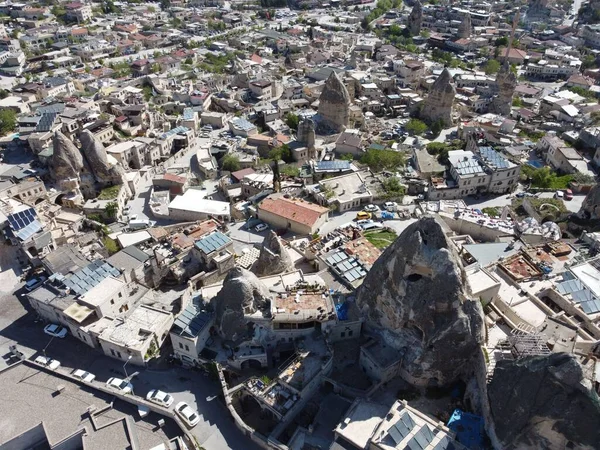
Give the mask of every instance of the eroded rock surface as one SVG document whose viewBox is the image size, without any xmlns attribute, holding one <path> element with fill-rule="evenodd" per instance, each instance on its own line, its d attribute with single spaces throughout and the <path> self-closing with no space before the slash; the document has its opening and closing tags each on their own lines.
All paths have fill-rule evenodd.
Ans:
<svg viewBox="0 0 600 450">
<path fill-rule="evenodd" d="M 290 271 L 294 268 L 291 256 L 275 232 L 271 230 L 263 242 L 258 259 L 252 268 L 252 270 L 258 277 L 272 275 Z"/>
<path fill-rule="evenodd" d="M 82 151 L 96 180 L 100 183 L 107 184 L 118 184 L 122 183 L 122 177 L 124 170 L 117 164 L 110 164 L 108 158 L 106 150 L 103 144 L 89 131 L 85 130 L 79 136 L 82 146 Z"/>
<path fill-rule="evenodd" d="M 510 66 L 505 62 L 502 66 L 496 77 L 497 95 L 492 99 L 491 108 L 490 107 L 491 112 L 505 116 L 509 116 L 511 110 L 514 92 L 517 84 L 517 78 L 510 68 Z"/>
<path fill-rule="evenodd" d="M 423 18 L 423 11 L 421 1 L 417 0 L 414 5 L 409 16 L 407 25 L 411 36 L 418 36 L 421 31 L 422 22 Z"/>
<path fill-rule="evenodd" d="M 323 90 L 319 98 L 319 104 L 318 111 L 323 120 L 323 125 L 335 132 L 342 132 L 349 122 L 349 116 L 350 96 L 346 87 L 335 72 L 333 70 L 325 83 Z"/>
<path fill-rule="evenodd" d="M 249 315 L 269 307 L 271 298 L 268 288 L 251 272 L 243 268 L 235 267 L 228 274 L 224 281 L 223 287 L 214 300 L 216 315 L 216 326 L 224 339 L 236 341 L 241 339 L 249 333 L 246 320 L 244 318 L 245 314 Z"/>
<path fill-rule="evenodd" d="M 466 283 L 462 266 L 457 253 L 445 234 L 443 224 L 435 217 L 425 217 L 408 227 L 374 264 L 357 293 L 356 305 L 367 322 L 367 328 L 402 355 L 402 376 L 417 385 L 445 385 L 461 378 L 468 378 L 472 372 L 472 359 L 483 341 L 483 313 L 479 301 L 470 299 L 465 289 Z"/>
<path fill-rule="evenodd" d="M 423 120 L 430 124 L 441 121 L 445 127 L 452 125 L 452 108 L 456 92 L 454 85 L 452 83 L 452 78 L 446 67 L 433 84 L 430 92 L 424 103 L 424 106 L 421 113 Z"/>
<path fill-rule="evenodd" d="M 72 178 L 79 178 L 84 165 L 83 157 L 81 153 L 69 138 L 65 136 L 62 132 L 56 131 L 53 137 L 53 146 L 54 152 L 51 160 L 50 169 L 52 177 L 56 181 Z"/>
<path fill-rule="evenodd" d="M 589 192 L 583 202 L 580 210 L 578 215 L 585 219 L 600 219 L 600 184 L 596 184 Z"/>
<path fill-rule="evenodd" d="M 600 448 L 600 401 L 583 373 L 582 367 L 573 356 L 562 353 L 554 353 L 547 356 L 529 357 L 514 361 L 503 360 L 497 362 L 492 380 L 488 386 L 488 394 L 497 437 L 505 450 L 533 450 L 596 449 Z"/>
</svg>

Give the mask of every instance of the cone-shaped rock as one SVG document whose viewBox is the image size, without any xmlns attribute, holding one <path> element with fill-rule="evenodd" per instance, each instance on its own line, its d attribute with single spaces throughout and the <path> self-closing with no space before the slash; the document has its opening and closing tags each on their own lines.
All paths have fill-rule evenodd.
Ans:
<svg viewBox="0 0 600 450">
<path fill-rule="evenodd" d="M 510 114 L 514 92 L 517 84 L 517 77 L 511 70 L 509 65 L 506 61 L 499 71 L 496 77 L 497 95 L 492 99 L 491 112 L 505 116 Z"/>
<path fill-rule="evenodd" d="M 600 448 L 600 403 L 590 381 L 585 378 L 581 366 L 573 356 L 563 353 L 555 353 L 547 356 L 528 357 L 517 360 L 501 360 L 497 361 L 492 379 L 488 387 L 488 394 L 495 432 L 502 448 L 506 450 L 529 449 L 535 450 L 596 449 Z"/>
<path fill-rule="evenodd" d="M 64 179 L 75 178 L 79 177 L 84 166 L 84 162 L 81 153 L 76 147 L 70 139 L 65 136 L 62 132 L 56 131 L 53 137 L 53 154 L 50 165 L 50 171 L 52 176 L 55 181 L 59 181 Z"/>
<path fill-rule="evenodd" d="M 223 287 L 214 299 L 216 314 L 216 326 L 223 337 L 228 340 L 241 340 L 249 332 L 244 316 L 252 314 L 269 306 L 271 297 L 268 288 L 251 272 L 243 268 L 235 267 L 228 274 L 224 281 Z"/>
<path fill-rule="evenodd" d="M 319 99 L 319 104 L 318 111 L 327 126 L 335 132 L 340 132 L 349 124 L 349 115 L 350 97 L 347 88 L 333 70 L 325 83 L 324 87 Z"/>
<path fill-rule="evenodd" d="M 483 315 L 480 302 L 469 298 L 465 285 L 465 275 L 457 252 L 445 234 L 444 226 L 437 218 L 425 217 L 407 228 L 373 265 L 357 293 L 356 304 L 360 312 L 366 319 L 368 329 L 379 335 L 385 344 L 397 350 L 402 360 L 399 373 L 415 385 L 445 385 L 461 378 L 467 379 L 473 372 L 473 359 L 481 351 L 479 347 L 483 340 Z"/>
<path fill-rule="evenodd" d="M 103 144 L 89 131 L 85 130 L 79 136 L 82 146 L 82 151 L 97 181 L 101 183 L 121 183 L 121 176 L 124 171 L 119 165 L 112 165 L 109 163 L 106 150 Z"/>
<path fill-rule="evenodd" d="M 421 116 L 427 123 L 431 124 L 438 121 L 442 122 L 444 126 L 450 126 L 452 123 L 452 109 L 453 103 L 456 93 L 455 87 L 452 83 L 452 78 L 446 67 L 433 84 L 430 92 L 424 103 L 424 106 L 421 112 Z"/>
<path fill-rule="evenodd" d="M 408 21 L 408 26 L 409 32 L 411 36 L 417 36 L 420 34 L 421 30 L 423 15 L 422 5 L 420 1 L 421 0 L 417 0 L 414 5 L 409 16 Z"/>
<path fill-rule="evenodd" d="M 273 275 L 289 271 L 293 269 L 293 263 L 289 253 L 275 232 L 271 230 L 263 242 L 258 259 L 251 270 L 259 277 L 264 276 Z"/>
</svg>

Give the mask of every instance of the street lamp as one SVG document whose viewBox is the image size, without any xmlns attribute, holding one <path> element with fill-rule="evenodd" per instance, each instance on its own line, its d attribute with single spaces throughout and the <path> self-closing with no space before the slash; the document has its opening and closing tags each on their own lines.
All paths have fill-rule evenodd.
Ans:
<svg viewBox="0 0 600 450">
<path fill-rule="evenodd" d="M 126 379 L 128 378 L 128 376 L 126 370 L 126 366 L 128 362 L 132 359 L 132 355 L 129 355 L 127 360 L 124 364 L 123 367 Z"/>
</svg>

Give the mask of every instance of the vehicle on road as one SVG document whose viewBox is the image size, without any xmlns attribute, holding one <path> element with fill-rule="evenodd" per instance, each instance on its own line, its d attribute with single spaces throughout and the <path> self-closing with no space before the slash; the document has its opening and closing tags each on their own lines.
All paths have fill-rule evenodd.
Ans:
<svg viewBox="0 0 600 450">
<path fill-rule="evenodd" d="M 371 223 L 373 223 L 373 220 L 371 219 L 366 219 L 362 220 L 359 220 L 355 223 L 360 226 L 365 225 Z"/>
<path fill-rule="evenodd" d="M 122 215 L 126 216 L 129 215 L 129 214 L 131 210 L 131 205 L 126 205 L 123 209 Z"/>
<path fill-rule="evenodd" d="M 389 212 L 394 212 L 397 210 L 398 206 L 399 205 L 395 202 L 387 202 L 382 206 Z"/>
<path fill-rule="evenodd" d="M 117 390 L 124 394 L 130 394 L 133 390 L 133 385 L 129 382 L 125 380 L 119 378 L 113 377 L 107 381 L 106 386 L 113 389 Z"/>
<path fill-rule="evenodd" d="M 95 375 L 81 369 L 77 369 L 72 373 L 73 377 L 74 377 L 86 382 L 91 382 L 95 379 Z"/>
<path fill-rule="evenodd" d="M 44 333 L 56 338 L 61 338 L 61 339 L 66 337 L 68 333 L 68 330 L 64 327 L 60 326 L 56 324 L 48 324 L 48 325 L 44 327 Z"/>
<path fill-rule="evenodd" d="M 179 402 L 175 408 L 176 413 L 185 421 L 188 426 L 193 427 L 199 423 L 200 419 L 199 415 L 198 415 L 197 411 L 193 410 L 187 403 L 183 402 Z"/>
<path fill-rule="evenodd" d="M 256 232 L 261 232 L 267 230 L 269 228 L 267 224 L 262 223 L 257 225 L 254 228 Z"/>
<path fill-rule="evenodd" d="M 555 192 L 555 198 L 558 199 L 564 199 L 564 192 L 559 190 Z"/>
<path fill-rule="evenodd" d="M 378 222 L 373 222 L 371 223 L 360 225 L 364 232 L 365 231 L 377 229 L 383 229 L 384 227 L 384 225 Z"/>
<path fill-rule="evenodd" d="M 139 230 L 149 228 L 151 225 L 149 220 L 130 220 L 128 225 L 130 230 Z"/>
<path fill-rule="evenodd" d="M 56 370 L 61 364 L 59 361 L 45 356 L 39 356 L 35 358 L 35 362 L 53 370 Z"/>
<path fill-rule="evenodd" d="M 371 213 L 365 211 L 361 211 L 357 213 L 356 218 L 357 221 L 362 220 L 367 220 L 372 218 Z"/>
<path fill-rule="evenodd" d="M 379 207 L 378 206 L 373 204 L 370 204 L 365 207 L 364 206 L 364 211 L 371 212 L 377 212 L 379 211 Z"/>
<path fill-rule="evenodd" d="M 572 200 L 573 198 L 573 193 L 571 189 L 566 189 L 564 192 L 564 199 L 568 201 Z"/>
<path fill-rule="evenodd" d="M 46 280 L 46 276 L 41 276 L 32 279 L 26 282 L 25 289 L 30 292 L 40 286 Z"/>
<path fill-rule="evenodd" d="M 149 392 L 146 397 L 146 400 L 157 404 L 163 406 L 167 408 L 170 407 L 174 400 L 172 396 L 158 389 L 154 389 Z"/>
</svg>

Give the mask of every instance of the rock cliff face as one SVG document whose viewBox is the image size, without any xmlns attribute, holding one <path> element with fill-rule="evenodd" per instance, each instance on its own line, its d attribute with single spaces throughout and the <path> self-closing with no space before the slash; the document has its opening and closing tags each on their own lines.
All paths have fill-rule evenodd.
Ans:
<svg viewBox="0 0 600 450">
<path fill-rule="evenodd" d="M 585 198 L 583 202 L 580 210 L 578 214 L 581 217 L 585 219 L 600 219 L 600 184 L 596 184 L 589 192 Z"/>
<path fill-rule="evenodd" d="M 271 298 L 268 288 L 251 272 L 242 268 L 236 267 L 230 271 L 224 281 L 223 287 L 214 300 L 216 315 L 216 325 L 220 333 L 225 339 L 235 341 L 243 339 L 249 332 L 244 314 L 250 315 L 269 306 Z"/>
<path fill-rule="evenodd" d="M 89 131 L 85 130 L 79 136 L 82 146 L 82 151 L 97 182 L 104 184 L 119 184 L 123 183 L 122 177 L 125 171 L 117 164 L 112 166 L 108 160 L 107 153 L 103 144 Z"/>
<path fill-rule="evenodd" d="M 264 276 L 273 275 L 289 271 L 293 269 L 293 262 L 288 252 L 275 232 L 271 230 L 263 242 L 258 259 L 252 268 L 252 271 L 259 277 Z"/>
<path fill-rule="evenodd" d="M 469 299 L 464 287 L 466 283 L 459 257 L 444 233 L 444 228 L 438 218 L 424 217 L 407 228 L 374 264 L 357 293 L 356 305 L 367 322 L 367 328 L 378 335 L 390 346 L 402 353 L 401 375 L 415 385 L 445 385 L 458 379 L 470 377 L 472 370 L 471 360 L 483 341 L 483 314 L 479 301 Z"/>
<path fill-rule="evenodd" d="M 583 375 L 582 368 L 573 356 L 562 353 L 555 353 L 547 356 L 529 357 L 514 361 L 498 361 L 491 381 L 487 388 L 496 434 L 504 450 L 531 450 L 596 449 L 600 448 L 600 402 Z"/>
<path fill-rule="evenodd" d="M 81 153 L 72 142 L 61 131 L 56 131 L 53 137 L 53 145 L 54 151 L 50 165 L 50 169 L 51 175 L 55 181 L 59 182 L 61 180 L 71 178 L 79 178 L 84 165 L 84 161 Z"/>
<path fill-rule="evenodd" d="M 517 84 L 517 77 L 510 69 L 509 64 L 505 62 L 502 66 L 496 77 L 496 82 L 498 93 L 492 100 L 490 111 L 505 116 L 509 116 L 510 114 L 514 92 Z"/>
<path fill-rule="evenodd" d="M 461 38 L 468 38 L 471 36 L 472 26 L 470 13 L 466 13 L 464 16 L 462 21 L 458 29 L 458 37 Z"/>
<path fill-rule="evenodd" d="M 407 25 L 411 36 L 418 36 L 421 31 L 423 13 L 421 1 L 417 0 L 414 5 L 409 16 Z"/>
<path fill-rule="evenodd" d="M 452 78 L 446 67 L 433 84 L 430 92 L 424 103 L 421 115 L 424 120 L 430 124 L 441 120 L 446 127 L 452 125 L 452 109 L 453 103 L 456 93 L 456 91 L 452 83 Z"/>
<path fill-rule="evenodd" d="M 349 115 L 350 97 L 347 89 L 336 73 L 332 71 L 325 83 L 324 87 L 319 99 L 319 104 L 318 111 L 323 120 L 323 126 L 330 129 L 334 132 L 341 132 L 349 124 Z"/>
</svg>

